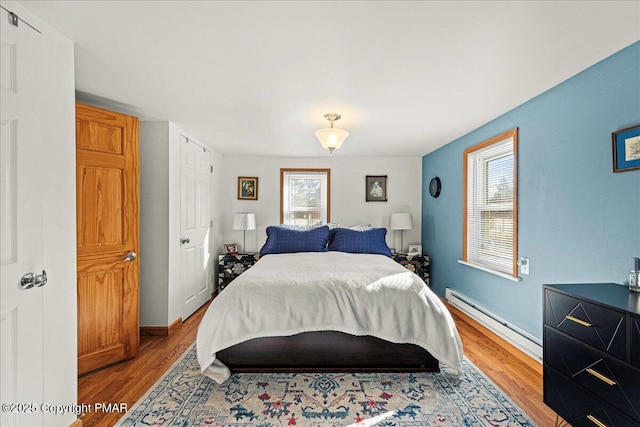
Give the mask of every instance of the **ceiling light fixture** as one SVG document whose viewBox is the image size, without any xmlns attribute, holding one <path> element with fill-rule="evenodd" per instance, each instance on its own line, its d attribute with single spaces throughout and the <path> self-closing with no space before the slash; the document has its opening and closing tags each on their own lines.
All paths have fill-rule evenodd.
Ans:
<svg viewBox="0 0 640 427">
<path fill-rule="evenodd" d="M 340 119 L 341 115 L 333 113 L 323 115 L 325 119 L 331 121 L 331 127 L 329 128 L 321 129 L 316 131 L 315 135 L 321 143 L 322 147 L 329 150 L 332 155 L 334 150 L 340 148 L 346 138 L 348 137 L 349 133 L 343 129 L 333 128 L 334 122 Z"/>
</svg>

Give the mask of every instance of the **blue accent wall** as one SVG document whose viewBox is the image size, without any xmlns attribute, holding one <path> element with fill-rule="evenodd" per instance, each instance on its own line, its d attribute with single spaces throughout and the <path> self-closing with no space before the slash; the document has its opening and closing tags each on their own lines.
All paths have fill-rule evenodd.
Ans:
<svg viewBox="0 0 640 427">
<path fill-rule="evenodd" d="M 433 290 L 443 297 L 446 286 L 458 290 L 511 323 L 540 338 L 542 334 L 542 285 L 548 283 L 627 282 L 632 257 L 640 257 L 640 170 L 613 173 L 611 132 L 640 124 L 640 42 L 637 42 L 468 134 L 423 157 L 422 245 L 431 260 L 431 282 Z M 530 258 L 531 274 L 516 282 L 457 263 L 462 257 L 463 150 L 514 127 L 519 128 L 518 173 L 519 256 Z M 428 192 L 429 181 L 437 175 L 443 181 L 440 198 L 432 198 Z"/>
</svg>

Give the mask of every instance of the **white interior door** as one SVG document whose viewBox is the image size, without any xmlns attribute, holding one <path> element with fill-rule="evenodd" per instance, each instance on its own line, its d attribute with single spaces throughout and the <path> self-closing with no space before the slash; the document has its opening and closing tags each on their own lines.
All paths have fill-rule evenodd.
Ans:
<svg viewBox="0 0 640 427">
<path fill-rule="evenodd" d="M 38 405 L 43 402 L 43 292 L 41 286 L 47 282 L 43 270 L 41 185 L 39 171 L 44 164 L 39 155 L 42 142 L 42 121 L 39 98 L 41 79 L 41 41 L 39 32 L 24 22 L 18 20 L 18 27 L 9 23 L 9 12 L 0 8 L 0 65 L 1 73 L 0 120 L 1 124 L 0 147 L 0 235 L 1 239 L 0 262 L 0 354 L 0 401 L 4 404 L 0 415 L 0 426 L 43 425 L 43 415 Z M 22 283 L 22 277 L 27 273 L 33 273 L 30 282 Z"/>
<path fill-rule="evenodd" d="M 183 321 L 211 298 L 211 285 L 212 262 L 209 244 L 211 226 L 210 203 L 211 161 L 210 152 L 187 138 L 181 135 L 181 273 L 181 282 L 183 299 L 182 316 Z"/>
</svg>

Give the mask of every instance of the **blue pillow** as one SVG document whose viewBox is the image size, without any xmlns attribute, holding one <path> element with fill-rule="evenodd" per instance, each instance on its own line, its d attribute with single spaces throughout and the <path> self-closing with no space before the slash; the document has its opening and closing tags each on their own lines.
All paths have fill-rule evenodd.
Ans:
<svg viewBox="0 0 640 427">
<path fill-rule="evenodd" d="M 276 226 L 270 226 L 266 228 L 267 239 L 260 251 L 260 255 L 301 252 L 322 252 L 327 250 L 327 245 L 329 238 L 329 228 L 327 225 L 307 230 L 299 230 Z"/>
<path fill-rule="evenodd" d="M 328 250 L 332 251 L 338 251 L 352 253 L 356 253 L 379 254 L 391 257 L 392 253 L 387 244 L 385 238 L 387 232 L 386 228 L 374 228 L 370 230 L 360 231 L 344 228 L 335 228 L 330 231 L 330 238 Z"/>
</svg>

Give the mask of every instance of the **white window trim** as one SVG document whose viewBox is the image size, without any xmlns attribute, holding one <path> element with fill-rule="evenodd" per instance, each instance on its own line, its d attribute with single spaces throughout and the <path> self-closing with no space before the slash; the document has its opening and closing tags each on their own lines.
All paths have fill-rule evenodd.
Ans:
<svg viewBox="0 0 640 427">
<path fill-rule="evenodd" d="M 517 175 L 517 128 L 515 128 L 474 146 L 467 148 L 464 152 L 464 165 L 463 178 L 464 182 L 463 223 L 463 256 L 459 263 L 515 281 L 519 281 L 517 265 L 518 253 L 518 246 L 517 242 L 518 230 L 517 202 L 518 198 Z M 469 225 L 469 212 L 478 215 L 483 209 L 482 202 L 478 201 L 478 193 L 484 192 L 482 187 L 484 183 L 485 171 L 484 166 L 489 160 L 513 153 L 513 204 L 509 203 L 504 206 L 493 205 L 490 210 L 494 211 L 502 209 L 513 212 L 513 236 L 512 257 L 510 267 L 510 273 L 498 269 L 497 265 L 491 257 L 483 260 L 478 248 L 473 248 L 470 242 L 480 242 L 478 235 L 480 231 L 479 227 L 474 228 Z M 482 161 L 482 166 L 478 168 L 475 162 Z M 479 185 L 472 186 L 477 181 Z M 470 174 L 474 174 L 472 181 Z"/>
<path fill-rule="evenodd" d="M 476 264 L 472 263 L 462 260 L 458 260 L 458 263 L 473 268 L 495 275 L 509 280 L 517 282 L 522 281 L 522 277 L 515 277 L 509 274 L 504 273 Z"/>
<path fill-rule="evenodd" d="M 317 175 L 324 174 L 326 179 L 326 190 L 323 194 L 323 208 L 309 208 L 295 209 L 298 211 L 313 211 L 324 210 L 326 214 L 326 223 L 330 223 L 330 192 L 331 186 L 330 173 L 330 169 L 290 168 L 281 168 L 280 171 L 281 182 L 280 213 L 280 223 L 285 224 L 285 206 L 289 206 L 285 201 L 288 197 L 288 191 L 290 178 L 298 174 L 302 175 L 315 174 Z"/>
</svg>

